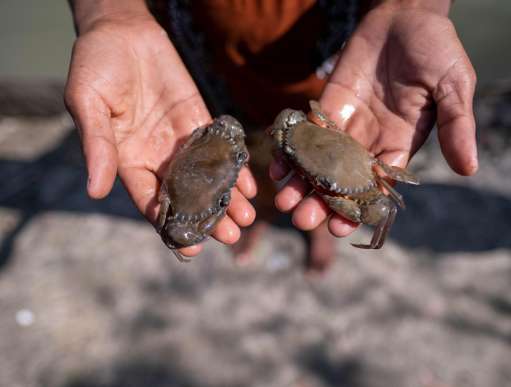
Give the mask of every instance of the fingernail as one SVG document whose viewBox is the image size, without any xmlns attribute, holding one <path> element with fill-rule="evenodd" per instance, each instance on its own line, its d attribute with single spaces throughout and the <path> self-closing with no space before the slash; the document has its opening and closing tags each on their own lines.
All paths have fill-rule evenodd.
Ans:
<svg viewBox="0 0 511 387">
<path fill-rule="evenodd" d="M 479 166 L 477 157 L 475 157 L 471 162 L 469 166 L 468 171 L 470 175 L 474 175 L 478 170 L 478 168 Z"/>
<path fill-rule="evenodd" d="M 395 156 L 390 165 L 395 166 L 401 167 L 405 167 L 407 163 L 408 159 L 408 156 L 404 153 L 400 153 Z"/>
</svg>

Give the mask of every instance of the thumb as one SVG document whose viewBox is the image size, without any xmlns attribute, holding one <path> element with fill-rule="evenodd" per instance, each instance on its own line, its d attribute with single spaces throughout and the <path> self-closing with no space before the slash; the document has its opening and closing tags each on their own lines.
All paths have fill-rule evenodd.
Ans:
<svg viewBox="0 0 511 387">
<path fill-rule="evenodd" d="M 462 59 L 450 68 L 446 75 L 442 78 L 433 92 L 433 96 L 437 105 L 437 121 L 439 141 L 445 158 L 453 170 L 461 175 L 472 175 L 476 173 L 478 168 L 475 121 L 473 111 L 473 100 L 476 81 L 476 75 L 467 57 Z"/>
<path fill-rule="evenodd" d="M 116 144 L 114 135 L 110 125 L 110 115 L 108 107 L 97 94 L 84 90 L 73 85 L 71 80 L 66 87 L 65 100 L 66 105 L 80 133 L 84 155 L 86 160 L 88 175 L 87 190 L 90 197 L 94 199 L 100 199 L 106 196 L 111 191 L 117 172 L 118 157 Z"/>
</svg>

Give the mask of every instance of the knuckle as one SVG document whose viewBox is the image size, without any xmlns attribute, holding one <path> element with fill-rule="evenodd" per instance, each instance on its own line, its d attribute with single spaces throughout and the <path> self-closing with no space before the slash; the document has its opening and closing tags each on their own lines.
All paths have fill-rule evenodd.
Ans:
<svg viewBox="0 0 511 387">
<path fill-rule="evenodd" d="M 451 33 L 455 33 L 456 31 L 455 25 L 454 24 L 449 18 L 445 17 L 443 18 L 444 26 L 445 30 Z"/>
<path fill-rule="evenodd" d="M 463 69 L 459 74 L 458 83 L 458 88 L 462 91 L 464 95 L 473 95 L 477 81 L 477 76 L 475 70 L 468 60 L 466 64 Z"/>
<path fill-rule="evenodd" d="M 467 78 L 469 83 L 473 86 L 475 86 L 477 82 L 477 74 L 474 68 L 470 62 L 469 61 L 467 68 Z"/>
</svg>

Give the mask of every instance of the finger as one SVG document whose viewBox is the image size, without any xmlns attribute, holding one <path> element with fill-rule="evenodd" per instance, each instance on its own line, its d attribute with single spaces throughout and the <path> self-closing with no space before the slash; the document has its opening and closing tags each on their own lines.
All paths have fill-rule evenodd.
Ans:
<svg viewBox="0 0 511 387">
<path fill-rule="evenodd" d="M 231 190 L 231 202 L 228 208 L 227 213 L 232 219 L 236 223 L 240 226 L 244 227 L 248 226 L 254 222 L 255 216 L 255 210 L 248 200 L 243 196 L 239 190 L 236 187 Z"/>
<path fill-rule="evenodd" d="M 439 141 L 445 158 L 454 171 L 462 175 L 472 175 L 478 170 L 478 163 L 475 130 L 475 121 L 473 113 L 473 101 L 476 79 L 475 73 L 467 59 L 463 63 L 454 66 L 438 85 L 433 95 L 437 104 L 437 120 Z"/>
<path fill-rule="evenodd" d="M 269 171 L 270 178 L 274 181 L 279 181 L 286 177 L 290 170 L 290 169 L 285 162 L 278 158 L 276 158 L 271 162 L 270 166 Z"/>
<path fill-rule="evenodd" d="M 127 167 L 119 169 L 119 175 L 130 196 L 138 209 L 152 225 L 156 224 L 158 215 L 159 207 L 158 197 L 159 183 L 155 174 L 147 169 L 140 167 Z"/>
<path fill-rule="evenodd" d="M 328 228 L 331 234 L 337 237 L 345 237 L 351 234 L 358 226 L 358 224 L 350 221 L 336 214 L 334 214 L 331 218 L 328 223 Z"/>
<path fill-rule="evenodd" d="M 277 209 L 283 212 L 288 212 L 295 208 L 298 204 L 310 190 L 308 183 L 304 181 L 300 176 L 294 175 L 285 186 L 275 197 L 274 203 Z"/>
<path fill-rule="evenodd" d="M 227 215 L 219 222 L 212 234 L 213 237 L 219 241 L 226 244 L 233 244 L 237 242 L 240 236 L 240 229 L 232 219 Z"/>
<path fill-rule="evenodd" d="M 90 197 L 96 199 L 104 198 L 111 191 L 117 172 L 118 157 L 116 144 L 113 132 L 110 125 L 110 112 L 108 108 L 100 98 L 93 94 L 87 94 L 81 88 L 73 86 L 72 77 L 66 89 L 66 104 L 69 111 L 72 116 L 76 126 L 80 133 L 84 155 L 86 162 L 88 174 L 87 190 Z"/>
<path fill-rule="evenodd" d="M 257 193 L 257 187 L 256 180 L 251 172 L 248 167 L 243 167 L 240 171 L 236 185 L 242 195 L 249 199 L 251 199 L 255 197 Z"/>
<path fill-rule="evenodd" d="M 299 203 L 293 213 L 292 222 L 298 228 L 305 231 L 314 229 L 320 225 L 327 217 L 330 212 L 328 207 L 323 200 L 321 200 L 317 195 L 313 195 L 306 198 Z"/>
<path fill-rule="evenodd" d="M 199 254 L 202 250 L 203 249 L 202 244 L 198 244 L 196 245 L 195 245 L 179 249 L 179 252 L 183 255 L 189 257 L 195 256 Z"/>
<path fill-rule="evenodd" d="M 394 151 L 387 151 L 377 156 L 378 159 L 382 161 L 386 164 L 392 166 L 396 166 L 402 168 L 406 168 L 410 156 L 409 152 L 402 150 L 396 150 Z"/>
</svg>

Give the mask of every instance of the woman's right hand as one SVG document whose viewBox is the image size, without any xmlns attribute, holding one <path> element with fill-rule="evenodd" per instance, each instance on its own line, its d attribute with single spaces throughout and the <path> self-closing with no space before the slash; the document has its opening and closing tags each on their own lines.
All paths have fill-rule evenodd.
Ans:
<svg viewBox="0 0 511 387">
<path fill-rule="evenodd" d="M 179 141 L 188 136 L 194 129 L 212 121 L 209 113 L 193 81 L 166 33 L 152 17 L 142 2 L 131 1 L 126 3 L 118 3 L 120 8 L 130 3 L 128 11 L 103 9 L 95 15 L 89 3 L 74 2 L 75 21 L 79 35 L 74 46 L 65 96 L 66 104 L 80 133 L 88 172 L 87 191 L 92 198 L 103 198 L 109 193 L 118 174 L 136 206 L 152 224 L 156 223 L 159 207 L 158 199 L 159 183 L 165 166 L 171 158 Z M 255 182 L 248 169 L 244 168 L 232 193 L 232 199 L 227 215 L 218 225 L 213 235 L 219 241 L 229 244 L 236 242 L 240 233 L 239 226 L 247 226 L 254 220 L 255 211 L 247 199 L 253 197 L 256 192 Z M 200 253 L 200 245 L 181 249 L 182 254 L 190 256 Z"/>
</svg>

